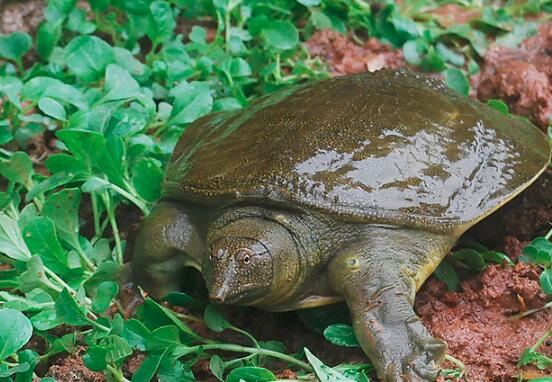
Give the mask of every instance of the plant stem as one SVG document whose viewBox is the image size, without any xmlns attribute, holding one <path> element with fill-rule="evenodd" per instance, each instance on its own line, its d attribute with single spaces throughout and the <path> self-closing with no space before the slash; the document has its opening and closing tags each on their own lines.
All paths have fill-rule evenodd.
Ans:
<svg viewBox="0 0 552 382">
<path fill-rule="evenodd" d="M 531 348 L 532 351 L 537 351 L 537 350 L 548 338 L 552 337 L 552 326 L 549 330 L 548 329 Z"/>
<path fill-rule="evenodd" d="M 218 350 L 261 355 L 279 359 L 295 365 L 312 373 L 312 369 L 310 365 L 286 354 L 266 349 L 258 348 L 247 347 L 239 345 L 229 344 L 207 344 L 205 345 L 199 345 L 189 348 L 189 353 L 195 352 L 203 350 Z"/>
<path fill-rule="evenodd" d="M 121 371 L 113 366 L 108 364 L 106 368 L 110 371 L 117 382 L 130 382 L 130 380 L 126 379 Z"/>
<path fill-rule="evenodd" d="M 200 323 L 204 323 L 204 321 L 200 318 L 196 317 L 192 315 L 189 315 L 172 311 L 175 315 L 176 316 L 181 319 L 184 320 Z"/>
<path fill-rule="evenodd" d="M 533 309 L 527 310 L 524 312 L 514 315 L 509 318 L 512 320 L 517 320 L 530 315 L 537 312 L 548 308 L 552 308 L 552 301 L 547 303 L 541 307 Z"/>
<path fill-rule="evenodd" d="M 88 268 L 93 272 L 97 271 L 96 270 L 96 267 L 92 262 L 87 256 L 79 245 L 78 244 L 76 250 L 79 255 Z"/>
<path fill-rule="evenodd" d="M 91 199 L 93 215 L 94 225 L 95 235 L 99 237 L 101 236 L 102 232 L 100 229 L 100 219 L 96 195 L 92 193 L 91 195 Z"/>
<path fill-rule="evenodd" d="M 276 70 L 274 74 L 275 79 L 277 80 L 281 80 L 282 76 L 281 75 L 281 61 L 280 52 L 279 52 L 275 54 L 276 66 Z"/>
<path fill-rule="evenodd" d="M 123 255 L 121 241 L 119 231 L 114 213 L 114 209 L 112 207 L 108 196 L 106 192 L 102 193 L 102 198 L 105 205 L 109 221 L 112 228 L 114 238 L 115 242 L 116 252 L 116 261 L 119 265 L 123 266 Z"/>
<path fill-rule="evenodd" d="M 465 365 L 459 360 L 447 354 L 445 356 L 445 360 L 449 361 L 460 369 L 460 378 L 464 373 L 465 369 Z"/>
<path fill-rule="evenodd" d="M 150 213 L 149 209 L 143 201 L 139 200 L 137 196 L 134 194 L 134 190 L 133 189 L 129 184 L 125 182 L 126 183 L 125 185 L 130 191 L 125 190 L 118 186 L 112 183 L 110 183 L 110 188 L 129 200 L 134 203 L 137 207 L 141 209 L 142 211 L 146 216 Z"/>
</svg>

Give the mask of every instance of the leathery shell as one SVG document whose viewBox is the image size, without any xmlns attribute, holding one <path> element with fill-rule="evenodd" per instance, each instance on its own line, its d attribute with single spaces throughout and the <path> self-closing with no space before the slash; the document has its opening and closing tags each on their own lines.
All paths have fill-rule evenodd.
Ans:
<svg viewBox="0 0 552 382">
<path fill-rule="evenodd" d="M 343 220 L 426 228 L 445 232 L 465 229 L 506 202 L 526 187 L 544 170 L 550 159 L 549 140 L 540 130 L 525 120 L 506 116 L 483 104 L 455 94 L 441 82 L 422 75 L 401 71 L 382 70 L 373 74 L 367 73 L 324 80 L 288 88 L 258 99 L 244 110 L 211 114 L 188 126 L 177 145 L 165 175 L 164 197 L 213 204 L 224 204 L 247 201 L 318 209 Z"/>
</svg>

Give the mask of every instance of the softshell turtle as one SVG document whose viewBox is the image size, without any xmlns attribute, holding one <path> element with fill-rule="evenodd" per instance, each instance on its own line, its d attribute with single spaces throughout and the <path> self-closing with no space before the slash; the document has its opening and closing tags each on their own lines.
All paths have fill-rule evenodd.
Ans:
<svg viewBox="0 0 552 382">
<path fill-rule="evenodd" d="M 134 279 L 155 297 L 179 288 L 183 266 L 193 266 L 202 271 L 212 302 L 246 305 L 277 311 L 314 307 L 345 300 L 349 307 L 356 336 L 376 368 L 379 377 L 386 381 L 434 381 L 446 350 L 444 341 L 432 337 L 413 310 L 414 293 L 434 270 L 464 231 L 500 207 L 534 181 L 551 160 L 548 138 L 529 122 L 504 115 L 487 106 L 451 92 L 442 82 L 409 72 L 386 71 L 327 79 L 282 90 L 256 100 L 245 110 L 211 114 L 191 124 L 182 135 L 166 171 L 161 201 L 146 220 L 137 241 L 133 267 Z"/>
</svg>

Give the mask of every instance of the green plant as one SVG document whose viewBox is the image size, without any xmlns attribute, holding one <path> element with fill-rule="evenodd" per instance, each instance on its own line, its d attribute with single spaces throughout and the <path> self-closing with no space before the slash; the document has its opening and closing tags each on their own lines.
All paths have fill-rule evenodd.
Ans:
<svg viewBox="0 0 552 382">
<path fill-rule="evenodd" d="M 188 124 L 208 113 L 243 108 L 260 95 L 304 80 L 328 76 L 327 67 L 317 58 L 311 57 L 304 43 L 317 29 L 330 28 L 356 37 L 373 36 L 403 49 L 408 62 L 425 70 L 442 71 L 449 86 L 464 95 L 469 94 L 468 76 L 478 71 L 477 59 L 485 52 L 488 34 L 512 45 L 535 30 L 535 24 L 521 22 L 524 14 L 550 8 L 548 2 L 509 3 L 501 9 L 495 4 L 468 25 L 447 30 L 428 12 L 440 5 L 440 1 L 390 2 L 310 0 L 88 0 L 88 9 L 75 0 L 48 0 L 44 20 L 34 37 L 20 31 L 0 38 L 0 332 L 0 381 L 32 381 L 36 367 L 60 353 L 74 353 L 78 346 L 85 345 L 84 363 L 92 370 L 104 372 L 110 380 L 126 381 L 121 367 L 131 356 L 142 352 L 146 357 L 131 380 L 148 382 L 156 374 L 160 381 L 193 380 L 192 365 L 208 358 L 211 372 L 222 381 L 274 381 L 271 360 L 277 358 L 296 369 L 300 378 L 368 382 L 369 364 L 326 366 L 308 350 L 292 357 L 279 341 L 262 342 L 226 321 L 218 307 L 205 304 L 181 293 L 172 293 L 162 305 L 148 298 L 134 316 L 128 317 L 120 296 L 120 275 L 125 273 L 129 221 L 147 215 L 159 197 L 163 170 L 177 140 Z M 451 260 L 457 265 L 480 269 L 486 261 L 504 261 L 500 254 L 480 250 L 457 252 Z M 337 345 L 357 346 L 350 326 L 332 325 L 323 334 Z M 249 346 L 211 339 L 224 329 L 240 334 Z M 45 343 L 45 349 L 39 352 L 28 344 L 32 335 Z M 210 335 L 200 336 L 190 323 L 206 325 Z M 462 1 L 469 9 L 482 9 L 480 1 Z M 183 306 L 194 314 L 180 313 L 166 306 Z M 30 154 L 30 146 L 40 146 L 41 155 Z M 311 327 L 324 321 L 318 316 Z M 233 356 L 220 357 L 220 350 Z"/>
<path fill-rule="evenodd" d="M 548 240 L 552 235 L 552 230 L 544 237 L 538 237 L 531 241 L 532 242 L 523 249 L 523 256 L 521 260 L 535 264 L 543 268 L 539 280 L 541 288 L 547 295 L 552 295 L 552 243 Z M 540 369 L 545 369 L 552 366 L 552 359 L 538 351 L 541 346 L 549 339 L 552 338 L 552 327 L 542 335 L 532 347 L 525 349 L 519 361 L 520 365 L 534 364 Z M 547 303 L 542 308 L 524 312 L 523 316 L 534 313 L 539 310 L 552 307 L 552 303 Z"/>
</svg>

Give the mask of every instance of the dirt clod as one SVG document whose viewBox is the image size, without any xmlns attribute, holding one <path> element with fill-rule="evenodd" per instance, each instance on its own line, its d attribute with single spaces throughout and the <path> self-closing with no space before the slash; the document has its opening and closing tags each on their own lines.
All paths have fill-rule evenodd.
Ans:
<svg viewBox="0 0 552 382">
<path fill-rule="evenodd" d="M 329 64 L 331 74 L 335 76 L 363 72 L 368 71 L 372 72 L 384 68 L 395 68 L 406 66 L 406 61 L 405 61 L 401 50 L 393 49 L 389 44 L 383 44 L 374 38 L 370 38 L 361 45 L 352 40 L 352 36 L 345 36 L 337 32 L 330 29 L 318 31 L 307 41 L 307 47 L 312 55 L 320 57 Z"/>
<path fill-rule="evenodd" d="M 512 320 L 510 317 L 524 308 L 534 308 L 542 306 L 546 301 L 546 297 L 540 289 L 538 282 L 539 270 L 534 266 L 520 263 L 513 267 L 509 266 L 491 265 L 477 277 L 462 282 L 458 292 L 448 292 L 443 283 L 433 278 L 428 281 L 417 295 L 416 309 L 425 324 L 436 337 L 443 338 L 449 344 L 449 353 L 463 362 L 467 367 L 469 381 L 487 382 L 496 381 L 515 381 L 515 376 L 522 372 L 516 365 L 524 349 L 533 345 L 543 333 L 552 326 L 552 310 L 544 310 L 518 320 Z M 544 347 L 540 351 L 548 355 L 552 355 L 552 349 Z M 537 373 L 538 369 L 524 368 L 523 372 Z"/>
<path fill-rule="evenodd" d="M 101 382 L 106 381 L 103 373 L 90 371 L 83 363 L 82 356 L 78 353 L 70 355 L 57 364 L 50 367 L 46 375 L 48 377 L 54 378 L 59 382 Z M 84 352 L 83 348 L 82 352 Z"/>
<path fill-rule="evenodd" d="M 12 33 L 17 31 L 22 32 L 33 33 L 44 18 L 44 14 L 45 0 L 28 0 L 26 1 L 8 1 L 4 4 L 1 4 L 5 1 L 0 1 L 0 33 L 7 34 Z"/>
<path fill-rule="evenodd" d="M 544 129 L 548 126 L 552 110 L 552 23 L 548 23 L 541 26 L 537 35 L 525 40 L 519 48 L 511 49 L 499 46 L 492 47 L 485 57 L 480 76 L 477 92 L 478 98 L 482 100 L 493 98 L 498 98 L 503 100 L 510 106 L 511 112 L 528 117 L 536 124 Z"/>
</svg>

